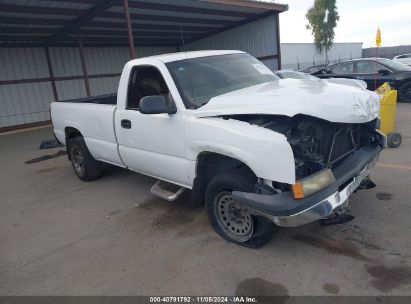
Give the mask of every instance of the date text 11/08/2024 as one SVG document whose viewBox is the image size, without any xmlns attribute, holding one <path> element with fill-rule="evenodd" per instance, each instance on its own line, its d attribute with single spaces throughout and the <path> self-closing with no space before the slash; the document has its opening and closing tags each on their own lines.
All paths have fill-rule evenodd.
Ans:
<svg viewBox="0 0 411 304">
<path fill-rule="evenodd" d="M 258 300 L 254 297 L 232 296 L 234 297 L 217 296 L 219 297 L 207 296 L 187 297 L 183 296 L 179 297 L 171 296 L 160 296 L 158 297 L 150 297 L 150 303 L 258 303 Z"/>
</svg>

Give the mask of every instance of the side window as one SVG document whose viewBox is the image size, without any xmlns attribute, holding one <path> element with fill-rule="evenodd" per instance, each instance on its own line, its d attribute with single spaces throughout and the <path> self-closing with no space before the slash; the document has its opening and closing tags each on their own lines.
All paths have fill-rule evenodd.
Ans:
<svg viewBox="0 0 411 304">
<path fill-rule="evenodd" d="M 127 109 L 139 110 L 139 103 L 142 98 L 147 96 L 162 95 L 165 97 L 168 102 L 171 100 L 171 95 L 167 86 L 160 72 L 157 68 L 150 66 L 139 66 L 141 67 L 136 67 L 132 70 L 129 82 L 127 100 Z"/>
<path fill-rule="evenodd" d="M 330 68 L 329 70 L 330 70 L 332 74 L 352 74 L 353 72 L 353 63 L 343 63 Z"/>
<path fill-rule="evenodd" d="M 367 62 L 363 61 L 365 62 L 357 62 L 357 73 L 360 74 L 376 74 L 379 72 L 377 71 L 384 68 L 373 62 Z"/>
</svg>

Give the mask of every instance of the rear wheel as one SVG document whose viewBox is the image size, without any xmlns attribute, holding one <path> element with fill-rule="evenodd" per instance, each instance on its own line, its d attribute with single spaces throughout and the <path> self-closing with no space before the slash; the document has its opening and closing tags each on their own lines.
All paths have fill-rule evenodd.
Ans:
<svg viewBox="0 0 411 304">
<path fill-rule="evenodd" d="M 410 81 L 401 85 L 401 86 L 399 89 L 399 100 L 403 102 L 411 103 L 411 81 Z"/>
<path fill-rule="evenodd" d="M 214 229 L 220 236 L 229 241 L 246 247 L 255 248 L 261 247 L 269 241 L 275 228 L 275 225 L 263 218 L 252 215 L 247 209 L 242 207 L 239 203 L 233 200 L 232 191 L 240 191 L 251 192 L 255 182 L 251 176 L 247 176 L 238 172 L 220 174 L 213 178 L 207 188 L 206 195 L 206 205 L 209 219 L 211 224 Z"/>
<path fill-rule="evenodd" d="M 83 138 L 81 137 L 77 137 L 72 139 L 68 143 L 68 151 L 72 166 L 77 176 L 82 180 L 87 181 L 91 181 L 96 179 L 100 177 L 102 172 L 102 165 L 99 161 L 95 160 L 88 150 Z"/>
</svg>

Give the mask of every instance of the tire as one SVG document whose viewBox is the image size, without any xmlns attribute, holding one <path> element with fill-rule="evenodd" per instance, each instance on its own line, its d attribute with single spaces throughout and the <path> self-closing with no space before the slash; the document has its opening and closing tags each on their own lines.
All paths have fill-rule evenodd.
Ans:
<svg viewBox="0 0 411 304">
<path fill-rule="evenodd" d="M 240 191 L 251 192 L 256 180 L 249 175 L 242 174 L 238 172 L 220 174 L 214 177 L 209 184 L 206 191 L 206 206 L 209 220 L 214 230 L 223 238 L 228 241 L 245 247 L 254 248 L 259 248 L 271 240 L 272 234 L 276 226 L 274 224 L 263 218 L 251 215 L 248 210 L 241 208 L 239 204 L 232 200 L 232 190 Z M 230 215 L 230 218 L 223 216 Z M 235 219 L 231 218 L 233 215 Z"/>
<path fill-rule="evenodd" d="M 398 91 L 399 96 L 399 100 L 403 102 L 410 103 L 411 103 L 411 81 L 409 81 L 401 85 Z"/>
<path fill-rule="evenodd" d="M 393 148 L 397 148 L 401 145 L 402 141 L 402 136 L 398 133 L 392 132 L 394 133 L 389 133 L 387 136 L 387 142 L 389 147 Z"/>
<path fill-rule="evenodd" d="M 75 137 L 69 141 L 68 146 L 68 151 L 69 155 L 74 171 L 79 178 L 84 181 L 92 181 L 100 177 L 102 173 L 102 164 L 98 161 L 93 158 L 88 149 L 83 138 L 81 137 Z"/>
</svg>

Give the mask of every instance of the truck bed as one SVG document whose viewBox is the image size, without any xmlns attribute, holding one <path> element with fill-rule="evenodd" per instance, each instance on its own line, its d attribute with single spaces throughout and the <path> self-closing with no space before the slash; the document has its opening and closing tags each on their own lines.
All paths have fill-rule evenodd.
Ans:
<svg viewBox="0 0 411 304">
<path fill-rule="evenodd" d="M 88 97 L 75 99 L 65 100 L 59 101 L 57 102 L 70 103 L 80 103 L 99 104 L 112 105 L 116 105 L 117 99 L 117 93 L 114 93 L 110 94 L 103 95 Z"/>
<path fill-rule="evenodd" d="M 122 163 L 119 157 L 117 149 L 117 143 L 114 126 L 114 117 L 116 109 L 116 94 L 110 94 L 99 96 L 62 101 L 51 103 L 51 115 L 53 122 L 54 132 L 59 141 L 66 144 L 66 132 L 67 128 L 73 128 L 79 131 L 83 137 L 91 154 L 95 159 L 112 163 L 122 166 Z"/>
</svg>

